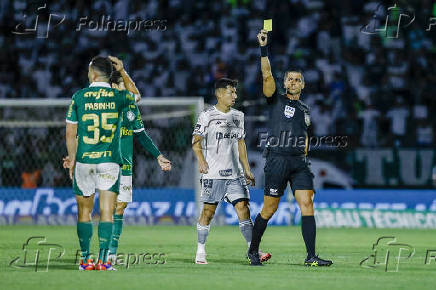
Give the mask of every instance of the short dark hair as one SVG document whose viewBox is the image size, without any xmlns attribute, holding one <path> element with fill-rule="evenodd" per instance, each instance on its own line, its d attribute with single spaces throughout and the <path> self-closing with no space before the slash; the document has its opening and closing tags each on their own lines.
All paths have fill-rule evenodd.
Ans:
<svg viewBox="0 0 436 290">
<path fill-rule="evenodd" d="M 298 69 L 293 69 L 291 70 L 287 70 L 284 75 L 283 78 L 285 79 L 287 77 L 288 73 L 293 72 L 295 72 L 300 73 L 302 80 L 303 84 L 305 82 L 303 72 L 302 74 L 302 70 Z"/>
<path fill-rule="evenodd" d="M 90 65 L 93 69 L 97 70 L 109 79 L 111 78 L 113 71 L 113 67 L 111 62 L 109 59 L 109 58 L 101 56 L 97 56 L 93 57 L 90 63 Z"/>
<path fill-rule="evenodd" d="M 114 84 L 118 85 L 123 81 L 122 78 L 121 73 L 118 71 L 114 69 L 113 68 L 113 72 L 111 77 L 109 81 L 111 85 Z"/>
<path fill-rule="evenodd" d="M 215 83 L 215 90 L 219 89 L 220 88 L 227 88 L 227 86 L 230 86 L 236 88 L 238 84 L 238 82 L 237 80 L 233 80 L 228 78 L 219 78 Z"/>
</svg>

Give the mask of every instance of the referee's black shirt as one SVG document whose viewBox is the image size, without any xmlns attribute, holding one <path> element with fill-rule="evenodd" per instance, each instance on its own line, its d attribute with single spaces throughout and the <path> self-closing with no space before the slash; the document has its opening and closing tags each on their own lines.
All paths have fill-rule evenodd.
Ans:
<svg viewBox="0 0 436 290">
<path fill-rule="evenodd" d="M 307 130 L 310 125 L 310 116 L 309 107 L 300 100 L 290 100 L 286 94 L 279 93 L 277 89 L 276 91 L 271 97 L 267 98 L 267 101 L 269 109 L 269 129 L 267 143 L 267 147 L 270 152 L 293 156 L 302 156 L 307 154 L 306 141 L 308 134 Z"/>
</svg>

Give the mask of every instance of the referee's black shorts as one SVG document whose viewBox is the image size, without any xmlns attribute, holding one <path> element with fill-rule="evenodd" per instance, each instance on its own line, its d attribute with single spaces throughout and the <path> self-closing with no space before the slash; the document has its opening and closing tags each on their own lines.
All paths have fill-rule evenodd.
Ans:
<svg viewBox="0 0 436 290">
<path fill-rule="evenodd" d="M 264 169 L 265 177 L 265 186 L 264 195 L 275 197 L 280 197 L 284 194 L 288 181 L 293 192 L 295 195 L 295 190 L 314 190 L 313 181 L 314 175 L 310 168 L 310 162 L 306 156 L 289 156 L 273 152 L 268 152 Z"/>
</svg>

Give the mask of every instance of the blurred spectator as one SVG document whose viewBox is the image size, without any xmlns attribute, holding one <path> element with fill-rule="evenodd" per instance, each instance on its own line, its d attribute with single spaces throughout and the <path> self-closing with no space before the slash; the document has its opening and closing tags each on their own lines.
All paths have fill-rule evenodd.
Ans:
<svg viewBox="0 0 436 290">
<path fill-rule="evenodd" d="M 332 115 L 332 112 L 329 107 L 323 102 L 318 102 L 319 105 L 314 108 L 311 113 L 311 118 L 317 121 L 311 125 L 313 125 L 313 131 L 315 136 L 327 136 L 331 134 L 332 130 L 333 119 L 331 115 Z"/>
<path fill-rule="evenodd" d="M 378 129 L 377 131 L 378 123 L 378 119 L 380 116 L 380 112 L 371 105 L 368 105 L 367 108 L 358 113 L 359 118 L 363 120 L 363 131 L 361 137 L 361 144 L 364 146 L 370 146 L 375 147 L 379 143 L 377 139 L 378 135 Z"/>
<path fill-rule="evenodd" d="M 402 98 L 396 98 L 395 104 L 393 108 L 387 111 L 386 117 L 391 120 L 391 131 L 393 135 L 394 139 L 394 145 L 397 147 L 404 145 L 405 141 L 404 138 L 406 134 L 406 125 L 407 125 L 406 121 L 409 116 L 409 109 L 405 106 Z"/>
<path fill-rule="evenodd" d="M 419 146 L 434 146 L 434 130 L 431 125 L 431 124 L 428 120 L 424 120 L 423 119 L 419 120 L 417 125 L 416 140 L 416 145 Z"/>
<path fill-rule="evenodd" d="M 165 1 L 96 1 L 91 5 L 82 0 L 72 1 L 62 0 L 48 4 L 46 13 L 66 14 L 65 22 L 51 30 L 47 40 L 28 35 L 5 33 L 0 36 L 0 98 L 69 98 L 77 90 L 87 85 L 86 64 L 96 54 L 113 54 L 122 57 L 126 67 L 144 97 L 179 96 L 204 96 L 206 103 L 215 103 L 213 85 L 215 80 L 222 77 L 238 78 L 239 82 L 237 106 L 246 113 L 247 121 L 246 127 L 254 131 L 265 126 L 266 111 L 263 105 L 258 45 L 255 37 L 266 15 L 273 18 L 273 29 L 270 47 L 270 58 L 274 75 L 280 88 L 284 71 L 293 68 L 302 69 L 307 84 L 301 99 L 311 107 L 312 121 L 315 135 L 344 134 L 350 138 L 352 146 L 387 146 L 393 139 L 398 146 L 435 146 L 435 117 L 428 111 L 436 106 L 434 95 L 436 88 L 436 61 L 433 35 L 424 31 L 426 25 L 424 17 L 417 17 L 412 25 L 401 30 L 399 39 L 388 39 L 381 33 L 370 35 L 361 33 L 360 28 L 369 22 L 376 28 L 383 27 L 383 22 L 373 17 L 374 13 L 382 16 L 387 6 L 375 1 L 299 1 L 234 0 L 186 1 L 175 0 Z M 43 172 L 33 169 L 26 172 L 26 186 L 37 180 L 48 186 L 67 186 L 70 182 L 58 163 L 64 152 L 58 148 L 65 141 L 61 129 L 39 130 L 0 127 L 1 137 L 0 144 L 1 186 L 20 186 L 21 169 L 34 162 Z M 75 31 L 82 16 L 95 21 L 103 15 L 119 20 L 163 20 L 165 30 L 150 29 L 132 32 L 82 29 Z M 29 24 L 34 21 L 38 4 L 33 1 L 2 1 L 0 5 L 0 20 L 5 30 L 12 31 L 23 19 L 23 14 L 28 15 Z M 186 150 L 186 135 L 190 135 L 190 123 L 179 124 L 162 119 L 154 131 L 162 134 L 173 133 L 177 150 Z M 43 120 L 64 119 L 48 111 L 41 112 L 13 111 L 8 108 L 0 111 L 2 120 L 26 120 L 35 113 Z M 417 11 L 431 14 L 431 1 L 411 0 L 407 3 Z M 247 134 L 247 144 L 257 151 L 257 134 Z M 138 170 L 142 171 L 147 166 L 138 164 Z M 400 104 L 398 94 L 406 101 Z M 21 156 L 35 156 L 25 160 Z M 362 130 L 358 127 L 362 119 Z"/>
</svg>

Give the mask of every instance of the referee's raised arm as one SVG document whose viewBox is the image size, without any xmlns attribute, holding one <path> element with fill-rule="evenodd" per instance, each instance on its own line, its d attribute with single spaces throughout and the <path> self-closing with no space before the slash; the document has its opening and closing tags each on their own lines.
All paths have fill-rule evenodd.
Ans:
<svg viewBox="0 0 436 290">
<path fill-rule="evenodd" d="M 267 47 L 268 40 L 268 36 L 267 31 L 262 29 L 257 36 L 261 51 L 261 67 L 263 82 L 263 93 L 267 98 L 272 97 L 275 92 L 276 88 L 275 81 L 272 74 L 271 67 L 268 57 L 268 45 Z"/>
</svg>

